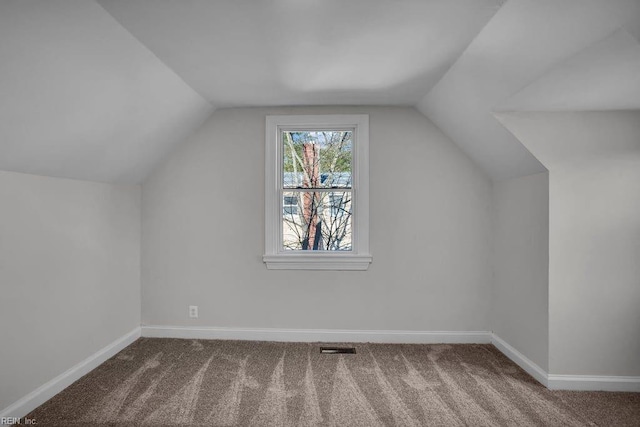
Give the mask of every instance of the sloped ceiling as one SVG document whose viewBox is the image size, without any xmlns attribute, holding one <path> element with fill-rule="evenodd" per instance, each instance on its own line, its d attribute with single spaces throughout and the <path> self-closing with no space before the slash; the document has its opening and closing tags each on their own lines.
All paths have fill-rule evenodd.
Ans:
<svg viewBox="0 0 640 427">
<path fill-rule="evenodd" d="M 251 1 L 223 0 L 4 0 L 0 2 L 0 169 L 5 170 L 98 181 L 140 183 L 157 162 L 192 132 L 211 114 L 215 107 L 278 105 L 415 105 L 496 180 L 525 175 L 546 169 L 493 114 L 527 110 L 638 109 L 640 65 L 638 38 L 640 34 L 640 0 L 460 0 L 281 0 Z"/>
<path fill-rule="evenodd" d="M 35 174 L 107 182 L 138 183 L 162 156 L 211 114 L 212 106 L 125 30 L 95 2 L 82 0 L 1 0 L 0 5 L 0 169 Z"/>
<path fill-rule="evenodd" d="M 434 122 L 496 180 L 531 174 L 545 170 L 541 163 L 508 131 L 495 118 L 492 113 L 519 91 L 577 53 L 625 28 L 635 35 L 640 24 L 640 0 L 509 0 L 480 33 L 447 73 L 418 105 L 419 109 Z M 587 82 L 572 81 L 575 73 L 582 74 L 584 70 L 564 69 L 543 83 L 545 87 L 552 88 L 557 78 L 573 85 L 563 94 L 596 91 L 589 106 L 596 109 L 605 108 L 610 99 L 604 99 L 602 90 L 588 86 Z M 600 63 L 605 64 L 613 60 L 624 61 L 611 66 L 612 69 L 624 69 L 626 74 L 640 73 L 637 68 L 630 73 L 627 67 L 634 66 L 632 61 L 624 63 L 627 54 L 609 55 L 608 49 L 596 48 L 589 54 L 576 60 L 580 67 L 587 68 Z M 516 102 L 526 104 L 530 95 L 541 105 L 565 101 L 547 99 L 535 89 L 518 98 Z M 617 102 L 633 103 L 634 89 L 626 88 L 628 92 L 623 98 L 617 97 Z M 611 74 L 606 79 L 617 78 Z M 618 87 L 611 83 L 610 89 Z"/>
<path fill-rule="evenodd" d="M 640 110 L 618 111 L 597 111 L 513 112 L 496 114 L 500 121 L 533 153 L 552 171 L 559 167 L 580 163 L 594 159 L 620 159 L 640 164 Z M 628 194 L 630 200 L 636 198 L 638 194 Z"/>
<path fill-rule="evenodd" d="M 496 107 L 493 111 L 560 111 L 627 110 L 640 109 L 640 43 L 625 30 L 619 30 L 612 35 L 588 47 L 559 64 L 529 85 L 511 97 L 504 103 Z"/>
</svg>

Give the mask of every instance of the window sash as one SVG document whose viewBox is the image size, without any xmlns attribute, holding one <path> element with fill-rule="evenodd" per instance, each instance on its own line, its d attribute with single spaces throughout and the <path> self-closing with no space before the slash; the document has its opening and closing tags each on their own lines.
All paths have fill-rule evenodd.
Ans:
<svg viewBox="0 0 640 427">
<path fill-rule="evenodd" d="M 355 174 L 354 168 L 355 148 L 357 135 L 355 127 L 339 127 L 311 128 L 299 127 L 295 128 L 285 127 L 278 127 L 278 134 L 279 160 L 278 166 L 280 173 L 280 179 L 282 184 L 282 188 L 289 189 L 299 188 L 302 189 L 322 189 L 326 188 L 345 189 L 352 189 L 354 186 L 353 182 Z M 351 132 L 351 138 L 350 172 L 349 185 L 323 186 L 298 186 L 286 185 L 285 170 L 284 166 L 285 144 L 283 138 L 285 133 L 294 132 L 323 132 Z M 334 172 L 320 172 L 321 176 L 324 175 L 334 174 Z M 301 171 L 300 173 L 305 173 Z"/>
<path fill-rule="evenodd" d="M 352 252 L 353 248 L 353 208 L 351 191 L 329 192 L 306 191 L 293 193 L 287 192 L 283 195 L 283 201 L 291 194 L 296 194 L 296 212 L 286 212 L 288 205 L 284 205 L 282 220 L 282 249 L 287 253 L 303 251 Z"/>
</svg>

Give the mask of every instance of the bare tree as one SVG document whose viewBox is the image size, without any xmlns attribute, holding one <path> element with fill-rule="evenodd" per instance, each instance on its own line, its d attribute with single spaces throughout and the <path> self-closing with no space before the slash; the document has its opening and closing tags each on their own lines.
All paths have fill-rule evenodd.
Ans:
<svg viewBox="0 0 640 427">
<path fill-rule="evenodd" d="M 286 249 L 299 250 L 326 250 L 330 251 L 351 250 L 352 191 L 351 187 L 352 131 L 310 131 L 308 132 L 284 132 L 283 143 L 285 145 L 284 168 L 285 205 L 283 211 L 284 244 Z"/>
</svg>

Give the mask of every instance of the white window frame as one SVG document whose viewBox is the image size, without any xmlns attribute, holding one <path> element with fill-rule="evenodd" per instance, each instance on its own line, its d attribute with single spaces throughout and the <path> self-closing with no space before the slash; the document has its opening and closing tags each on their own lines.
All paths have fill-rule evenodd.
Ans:
<svg viewBox="0 0 640 427">
<path fill-rule="evenodd" d="M 265 252 L 263 259 L 268 269 L 281 270 L 367 270 L 372 260 L 369 250 L 369 116 L 364 114 L 341 114 L 339 115 L 279 115 L 266 117 L 265 186 Z M 353 130 L 352 174 L 352 251 L 298 251 L 284 250 L 282 240 L 282 199 L 282 167 L 283 158 L 281 138 L 282 132 L 289 130 Z"/>
</svg>

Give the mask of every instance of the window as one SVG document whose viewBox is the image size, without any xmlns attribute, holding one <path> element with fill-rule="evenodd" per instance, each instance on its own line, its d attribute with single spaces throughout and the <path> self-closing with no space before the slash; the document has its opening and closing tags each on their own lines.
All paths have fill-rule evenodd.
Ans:
<svg viewBox="0 0 640 427">
<path fill-rule="evenodd" d="M 366 270 L 370 264 L 368 227 L 368 115 L 318 115 L 314 116 L 266 116 L 265 218 L 266 232 L 264 261 L 269 269 L 301 269 Z"/>
<path fill-rule="evenodd" d="M 293 221 L 297 217 L 298 213 L 298 197 L 294 195 L 292 196 L 286 196 L 285 194 L 283 205 L 283 218 L 290 218 L 289 220 Z"/>
</svg>

